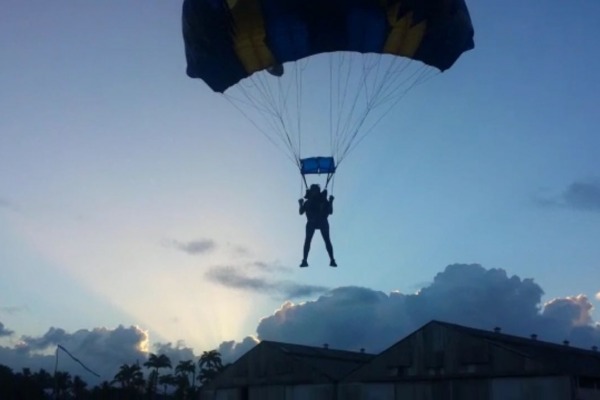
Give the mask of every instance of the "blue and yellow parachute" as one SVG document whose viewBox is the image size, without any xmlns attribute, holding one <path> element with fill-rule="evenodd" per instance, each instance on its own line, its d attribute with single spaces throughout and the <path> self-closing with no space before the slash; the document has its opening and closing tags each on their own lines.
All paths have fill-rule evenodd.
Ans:
<svg viewBox="0 0 600 400">
<path fill-rule="evenodd" d="M 474 47 L 474 32 L 465 0 L 185 0 L 183 6 L 183 28 L 188 76 L 202 79 L 213 91 L 223 93 L 274 143 L 283 148 L 302 172 L 304 132 L 329 137 L 331 156 L 339 163 L 408 90 L 432 72 L 443 71 L 451 67 L 462 53 Z M 313 129 L 302 128 L 307 118 L 301 115 L 302 111 L 315 112 L 317 107 L 328 116 L 321 120 L 310 113 L 310 120 L 316 120 L 321 125 Z M 314 94 L 324 88 L 326 94 Z"/>
</svg>

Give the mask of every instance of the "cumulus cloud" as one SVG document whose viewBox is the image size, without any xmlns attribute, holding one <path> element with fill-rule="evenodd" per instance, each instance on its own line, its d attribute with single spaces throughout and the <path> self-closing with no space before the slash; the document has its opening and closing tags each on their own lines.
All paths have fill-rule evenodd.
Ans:
<svg viewBox="0 0 600 400">
<path fill-rule="evenodd" d="M 204 254 L 213 251 L 216 247 L 215 241 L 208 239 L 201 239 L 187 242 L 183 242 L 175 240 L 170 241 L 168 244 L 172 247 L 191 255 L 195 255 Z"/>
<path fill-rule="evenodd" d="M 0 323 L 0 337 L 6 337 L 11 336 L 14 332 L 14 331 L 7 329 L 1 321 Z"/>
<path fill-rule="evenodd" d="M 179 362 L 183 361 L 194 360 L 196 357 L 194 353 L 192 348 L 186 346 L 183 341 L 179 341 L 174 344 L 170 342 L 168 343 L 157 343 L 152 346 L 154 354 L 162 354 L 166 355 L 170 359 L 172 367 L 175 368 Z"/>
<path fill-rule="evenodd" d="M 324 343 L 340 348 L 354 350 L 364 348 L 371 352 L 378 352 L 391 345 L 406 335 L 433 319 L 451 322 L 482 329 L 492 329 L 498 325 L 504 332 L 524 336 L 537 333 L 542 340 L 556 341 L 571 340 L 573 344 L 586 347 L 599 343 L 600 329 L 591 323 L 591 304 L 585 296 L 579 296 L 553 300 L 541 305 L 542 288 L 531 279 L 522 279 L 516 276 L 508 276 L 503 269 L 486 269 L 479 265 L 454 264 L 449 266 L 435 277 L 432 283 L 415 294 L 387 293 L 360 287 L 345 287 L 334 289 L 315 300 L 297 304 L 287 301 L 272 315 L 261 319 L 257 329 L 258 338 L 320 346 Z"/>
<path fill-rule="evenodd" d="M 258 275 L 254 275 L 252 269 L 258 267 L 258 270 L 267 271 L 273 268 L 260 264 L 252 264 L 249 268 L 244 268 L 229 266 L 219 267 L 215 267 L 206 272 L 205 277 L 213 282 L 217 283 L 226 287 L 254 292 L 261 294 L 268 294 L 277 298 L 288 299 L 294 299 L 313 296 L 323 293 L 329 290 L 326 286 L 299 284 L 289 280 L 280 280 Z"/>
<path fill-rule="evenodd" d="M 62 346 L 89 368 L 99 374 L 100 378 L 91 375 L 67 355 L 59 351 L 58 360 L 58 370 L 66 371 L 73 375 L 78 375 L 92 384 L 96 384 L 104 380 L 110 381 L 124 363 L 144 362 L 147 356 L 148 333 L 135 326 L 126 327 L 120 326 L 114 329 L 98 328 L 90 330 L 82 329 L 71 334 L 60 328 L 51 328 L 43 335 L 39 337 L 23 336 L 15 347 L 0 347 L 0 361 L 14 370 L 19 370 L 26 367 L 35 370 L 44 369 L 48 371 L 53 370 L 57 359 L 54 352 L 58 345 Z"/>
<path fill-rule="evenodd" d="M 211 269 L 207 275 L 221 284 L 240 289 L 269 293 L 288 298 L 319 295 L 316 299 L 299 303 L 285 301 L 276 311 L 260 320 L 256 329 L 256 337 L 248 336 L 239 341 L 224 341 L 217 347 L 225 363 L 234 361 L 262 340 L 272 340 L 318 346 L 328 343 L 331 348 L 354 350 L 362 348 L 373 353 L 383 350 L 433 319 L 489 330 L 499 326 L 506 333 L 524 336 L 536 333 L 540 340 L 559 342 L 569 340 L 573 346 L 588 347 L 600 344 L 600 329 L 592 317 L 593 306 L 584 294 L 555 299 L 542 303 L 543 289 L 533 280 L 508 275 L 503 269 L 487 269 L 477 264 L 456 264 L 448 266 L 434 277 L 433 281 L 415 293 L 405 294 L 398 292 L 386 293 L 368 288 L 354 286 L 331 289 L 300 285 L 289 282 L 260 278 L 264 265 L 252 263 L 245 269 L 229 267 Z M 39 337 L 24 336 L 14 348 L 0 347 L 0 361 L 14 369 L 28 368 L 52 370 L 55 359 L 50 352 L 60 343 L 90 368 L 100 374 L 103 380 L 111 380 L 121 364 L 139 361 L 142 365 L 147 356 L 149 334 L 139 328 L 120 326 L 114 329 L 99 328 L 71 333 L 59 328 L 52 328 Z M 197 358 L 191 349 L 182 342 L 153 345 L 151 352 L 168 355 L 174 367 L 178 362 Z M 94 381 L 77 364 L 61 356 L 58 368 Z"/>
<path fill-rule="evenodd" d="M 593 306 L 585 295 L 578 295 L 578 296 L 555 299 L 548 302 L 544 305 L 544 309 L 542 315 L 547 318 L 556 320 L 567 326 L 584 326 L 592 323 L 592 318 L 591 313 Z"/>
<path fill-rule="evenodd" d="M 595 296 L 596 300 L 599 300 L 600 302 L 600 292 L 597 292 Z"/>
<path fill-rule="evenodd" d="M 137 326 L 119 326 L 113 329 L 104 328 L 84 329 L 71 333 L 59 328 L 52 327 L 44 334 L 38 337 L 22 336 L 14 347 L 0 347 L 0 365 L 5 365 L 16 371 L 26 368 L 36 371 L 42 369 L 53 371 L 57 360 L 59 370 L 68 372 L 73 376 L 79 376 L 93 386 L 105 381 L 111 381 L 122 365 L 139 363 L 142 367 L 150 353 L 166 355 L 170 359 L 173 370 L 182 361 L 192 360 L 195 364 L 199 360 L 192 348 L 186 346 L 183 341 L 164 343 L 156 343 L 150 346 L 148 333 Z M 225 342 L 221 347 L 228 357 L 239 357 L 257 342 L 244 341 L 237 345 L 232 342 Z M 55 350 L 60 345 L 93 372 L 92 374 L 74 360 L 65 352 Z M 100 374 L 99 378 L 93 374 Z M 1 323 L 0 329 L 4 329 Z"/>
<path fill-rule="evenodd" d="M 225 364 L 233 362 L 255 346 L 259 343 L 258 339 L 252 336 L 247 336 L 240 342 L 232 341 L 228 341 L 222 342 L 219 346 L 217 350 L 221 355 L 223 363 Z"/>
<path fill-rule="evenodd" d="M 541 196 L 538 198 L 538 202 L 544 205 L 565 207 L 577 210 L 583 211 L 600 212 L 600 180 L 593 180 L 589 181 L 577 181 L 570 184 L 562 193 L 557 196 Z"/>
</svg>

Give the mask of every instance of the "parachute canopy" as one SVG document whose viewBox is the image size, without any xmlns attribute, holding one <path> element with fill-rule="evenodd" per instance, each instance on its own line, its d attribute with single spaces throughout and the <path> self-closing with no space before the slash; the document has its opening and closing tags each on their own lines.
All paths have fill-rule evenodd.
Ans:
<svg viewBox="0 0 600 400">
<path fill-rule="evenodd" d="M 432 75 L 450 68 L 462 53 L 474 47 L 474 32 L 465 0 L 184 0 L 182 22 L 188 75 L 193 78 L 200 78 L 214 91 L 220 93 L 297 166 L 304 180 L 306 174 L 326 174 L 328 182 L 348 154 L 355 148 L 413 87 L 424 82 Z M 304 153 L 326 155 L 328 146 L 331 157 L 305 157 Z M 395 125 L 394 132 L 401 132 L 403 126 Z"/>
<path fill-rule="evenodd" d="M 187 73 L 190 77 L 203 79 L 215 92 L 223 92 L 236 83 L 258 71 L 269 69 L 283 74 L 281 65 L 320 53 L 342 51 L 388 54 L 414 59 L 443 71 L 451 67 L 462 53 L 474 47 L 473 37 L 474 32 L 464 0 L 185 0 L 183 7 L 183 30 L 187 63 Z"/>
</svg>

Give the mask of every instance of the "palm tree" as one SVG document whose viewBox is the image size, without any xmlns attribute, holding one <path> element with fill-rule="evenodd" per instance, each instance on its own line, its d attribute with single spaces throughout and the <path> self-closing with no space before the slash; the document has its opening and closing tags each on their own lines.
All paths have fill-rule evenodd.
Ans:
<svg viewBox="0 0 600 400">
<path fill-rule="evenodd" d="M 179 362 L 175 369 L 176 374 L 180 376 L 186 380 L 188 387 L 192 386 L 195 382 L 194 378 L 195 376 L 195 365 L 192 359 Z M 189 378 L 191 374 L 192 378 L 192 383 Z"/>
<path fill-rule="evenodd" d="M 195 364 L 193 360 L 186 360 L 179 362 L 175 369 L 176 374 L 177 386 L 176 395 L 179 397 L 186 398 L 194 392 L 195 388 L 195 375 L 196 369 Z M 192 378 L 190 381 L 190 377 Z"/>
<path fill-rule="evenodd" d="M 122 389 L 132 396 L 138 391 L 140 387 L 143 387 L 144 380 L 141 368 L 138 364 L 127 365 L 129 364 L 123 364 L 120 368 L 118 373 L 114 377 L 113 383 L 116 382 L 120 383 Z"/>
<path fill-rule="evenodd" d="M 73 379 L 72 384 L 72 388 L 71 388 L 74 399 L 77 400 L 83 399 L 87 398 L 87 383 L 80 378 L 79 376 L 75 376 Z"/>
<path fill-rule="evenodd" d="M 5 365 L 0 364 L 0 398 L 6 398 L 8 399 L 12 397 L 16 391 L 16 382 L 15 375 L 12 370 L 12 369 Z"/>
<path fill-rule="evenodd" d="M 211 380 L 220 372 L 224 369 L 221 359 L 221 354 L 216 350 L 212 350 L 210 351 L 204 351 L 199 360 L 199 364 L 200 370 L 199 379 L 203 385 Z"/>
<path fill-rule="evenodd" d="M 148 387 L 152 393 L 156 392 L 156 388 L 158 383 L 159 373 L 159 369 L 164 368 L 172 368 L 171 362 L 168 356 L 162 354 L 157 356 L 156 354 L 150 353 L 148 360 L 144 364 L 146 367 L 154 369 L 152 374 L 150 376 Z"/>
<path fill-rule="evenodd" d="M 108 381 L 103 381 L 100 385 L 93 388 L 92 391 L 92 399 L 96 400 L 100 400 L 111 399 L 116 398 L 114 394 L 115 390 Z"/>
<path fill-rule="evenodd" d="M 51 374 L 44 369 L 43 368 L 38 371 L 39 372 L 34 373 L 33 379 L 35 380 L 37 386 L 40 387 L 42 391 L 46 392 L 47 390 L 51 391 L 53 387 L 53 378 Z"/>
<path fill-rule="evenodd" d="M 65 397 L 67 392 L 72 385 L 72 380 L 71 375 L 67 372 L 58 371 L 54 373 L 55 387 L 55 398 L 58 399 Z"/>
<path fill-rule="evenodd" d="M 161 376 L 160 376 L 158 380 L 159 384 L 163 385 L 163 394 L 166 396 L 168 386 L 174 386 L 177 384 L 177 380 L 175 376 L 171 374 L 166 374 Z"/>
<path fill-rule="evenodd" d="M 221 355 L 217 350 L 213 350 L 209 351 L 204 351 L 200 358 L 199 363 L 200 368 L 203 368 L 205 365 L 208 369 L 217 370 L 221 370 L 223 366 L 222 364 Z"/>
</svg>

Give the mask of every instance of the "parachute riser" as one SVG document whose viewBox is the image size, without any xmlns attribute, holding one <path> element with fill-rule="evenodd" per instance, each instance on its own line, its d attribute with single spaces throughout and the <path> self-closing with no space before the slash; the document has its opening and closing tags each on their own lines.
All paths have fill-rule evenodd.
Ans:
<svg viewBox="0 0 600 400">
<path fill-rule="evenodd" d="M 310 158 L 298 159 L 298 164 L 305 190 L 310 189 L 305 175 L 319 175 L 326 174 L 326 181 L 323 190 L 326 190 L 333 178 L 337 168 L 333 157 L 312 157 Z"/>
</svg>

